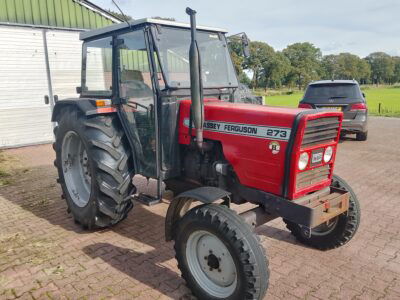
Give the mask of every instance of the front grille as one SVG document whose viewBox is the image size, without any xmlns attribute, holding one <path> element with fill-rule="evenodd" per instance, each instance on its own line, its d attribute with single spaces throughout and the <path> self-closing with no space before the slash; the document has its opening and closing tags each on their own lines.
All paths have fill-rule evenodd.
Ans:
<svg viewBox="0 0 400 300">
<path fill-rule="evenodd" d="M 297 189 L 301 189 L 308 186 L 318 183 L 324 180 L 329 178 L 330 172 L 330 167 L 329 165 L 325 165 L 312 170 L 308 170 L 297 174 L 296 187 Z"/>
<path fill-rule="evenodd" d="M 301 147 L 307 147 L 323 143 L 327 143 L 333 141 L 337 137 L 339 125 L 339 117 L 324 117 L 326 118 L 321 118 L 308 121 L 306 125 L 305 131 Z"/>
</svg>

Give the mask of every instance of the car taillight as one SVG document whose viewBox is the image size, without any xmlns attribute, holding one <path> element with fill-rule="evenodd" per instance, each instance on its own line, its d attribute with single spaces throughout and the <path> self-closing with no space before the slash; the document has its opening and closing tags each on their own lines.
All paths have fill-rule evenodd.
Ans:
<svg viewBox="0 0 400 300">
<path fill-rule="evenodd" d="M 350 110 L 366 110 L 367 108 L 366 104 L 364 103 L 354 103 L 356 104 L 352 104 Z"/>
<path fill-rule="evenodd" d="M 309 108 L 313 109 L 312 105 L 305 103 L 299 103 L 298 108 Z"/>
</svg>

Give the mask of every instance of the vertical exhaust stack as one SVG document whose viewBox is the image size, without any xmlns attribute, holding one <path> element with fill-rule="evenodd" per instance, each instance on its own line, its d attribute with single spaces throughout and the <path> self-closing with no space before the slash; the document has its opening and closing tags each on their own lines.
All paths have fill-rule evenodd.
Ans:
<svg viewBox="0 0 400 300">
<path fill-rule="evenodd" d="M 203 147 L 203 136 L 204 114 L 204 107 L 202 85 L 201 70 L 200 59 L 200 55 L 197 43 L 196 36 L 196 11 L 186 7 L 186 13 L 190 16 L 191 32 L 191 42 L 189 51 L 190 73 L 191 90 L 192 112 L 193 117 L 194 121 L 194 125 L 196 132 L 196 142 L 198 146 L 202 151 Z"/>
</svg>

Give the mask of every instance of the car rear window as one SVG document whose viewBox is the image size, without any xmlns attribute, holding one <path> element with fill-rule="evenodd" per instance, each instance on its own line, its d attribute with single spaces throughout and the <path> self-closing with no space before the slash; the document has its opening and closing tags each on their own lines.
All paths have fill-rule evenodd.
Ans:
<svg viewBox="0 0 400 300">
<path fill-rule="evenodd" d="M 304 99 L 316 99 L 316 98 L 320 99 L 343 98 L 362 98 L 359 88 L 356 84 L 323 84 L 319 85 L 317 84 L 315 85 L 309 85 L 307 89 L 305 94 Z"/>
</svg>

